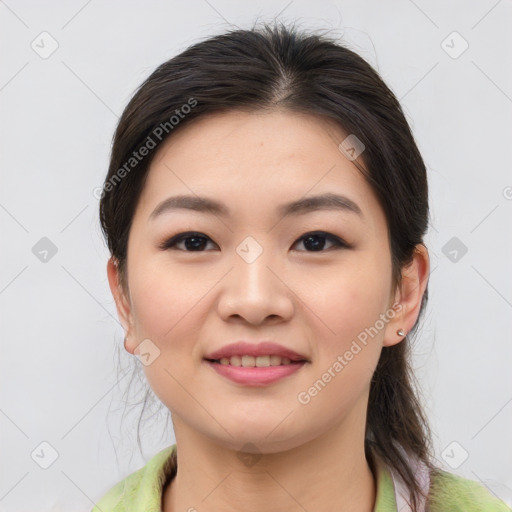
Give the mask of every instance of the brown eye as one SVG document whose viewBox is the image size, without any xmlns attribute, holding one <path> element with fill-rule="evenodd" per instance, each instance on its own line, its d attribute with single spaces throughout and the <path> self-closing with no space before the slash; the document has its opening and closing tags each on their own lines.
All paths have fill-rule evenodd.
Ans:
<svg viewBox="0 0 512 512">
<path fill-rule="evenodd" d="M 345 242 L 338 237 L 329 233 L 321 232 L 311 232 L 313 233 L 308 233 L 302 236 L 296 243 L 302 242 L 306 248 L 306 252 L 323 252 L 326 244 L 326 239 L 333 244 L 333 247 L 341 247 L 349 248 L 350 246 Z M 331 246 L 327 249 L 333 248 Z"/>
<path fill-rule="evenodd" d="M 201 233 L 195 232 L 188 232 L 184 233 L 181 233 L 171 238 L 160 245 L 160 248 L 164 250 L 169 249 L 183 250 L 186 252 L 202 252 L 210 239 L 205 235 Z M 185 249 L 177 248 L 177 245 L 182 243 L 183 241 Z"/>
<path fill-rule="evenodd" d="M 202 233 L 198 232 L 184 232 L 176 235 L 167 240 L 160 245 L 160 249 L 165 250 L 172 249 L 187 252 L 204 252 L 208 242 L 214 243 L 211 239 Z M 329 233 L 319 231 L 308 233 L 302 236 L 295 244 L 302 242 L 307 250 L 302 252 L 324 252 L 327 250 L 335 248 L 350 248 L 351 246 L 338 237 Z M 177 246 L 183 243 L 182 247 Z M 326 247 L 330 242 L 331 246 Z"/>
</svg>

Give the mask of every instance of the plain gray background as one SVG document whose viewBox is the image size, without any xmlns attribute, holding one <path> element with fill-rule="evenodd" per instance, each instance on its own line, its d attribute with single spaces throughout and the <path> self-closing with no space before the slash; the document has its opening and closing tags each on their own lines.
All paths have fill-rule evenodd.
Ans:
<svg viewBox="0 0 512 512">
<path fill-rule="evenodd" d="M 415 363 L 426 400 L 440 466 L 481 483 L 512 505 L 512 380 L 510 376 L 512 349 L 511 222 L 512 198 L 511 151 L 512 72 L 511 1 L 488 0 L 466 2 L 418 1 L 266 1 L 236 2 L 231 0 L 151 1 L 30 1 L 0 0 L 0 33 L 2 53 L 0 72 L 0 259 L 0 454 L 0 511 L 87 511 L 112 485 L 140 467 L 159 450 L 175 442 L 171 434 L 161 437 L 165 414 L 143 431 L 143 457 L 139 454 L 135 432 L 139 409 L 121 420 L 131 355 L 122 351 L 123 371 L 117 371 L 117 350 L 124 339 L 106 277 L 107 251 L 98 226 L 98 201 L 93 192 L 106 175 L 111 139 L 119 116 L 137 86 L 160 64 L 203 37 L 223 32 L 233 24 L 249 29 L 255 20 L 295 20 L 305 28 L 331 29 L 379 71 L 401 102 L 428 167 L 432 223 L 426 242 L 431 254 L 430 301 L 415 349 Z"/>
</svg>

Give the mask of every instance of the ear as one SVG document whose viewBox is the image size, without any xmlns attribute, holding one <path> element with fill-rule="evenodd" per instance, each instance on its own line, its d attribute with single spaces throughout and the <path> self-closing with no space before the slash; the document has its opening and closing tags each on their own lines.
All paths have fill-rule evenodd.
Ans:
<svg viewBox="0 0 512 512">
<path fill-rule="evenodd" d="M 390 314 L 386 314 L 390 319 L 386 326 L 383 346 L 392 346 L 402 341 L 407 334 L 413 327 L 419 315 L 423 296 L 428 283 L 428 279 L 430 268 L 429 254 L 427 248 L 422 244 L 418 244 L 415 248 L 413 259 L 410 264 L 402 269 L 402 282 L 397 288 L 394 294 L 394 300 L 389 306 L 395 313 L 392 318 Z M 398 335 L 397 332 L 400 328 L 404 331 L 404 335 Z"/>
<path fill-rule="evenodd" d="M 125 295 L 125 293 L 120 283 L 119 272 L 115 259 L 112 256 L 107 263 L 107 273 L 110 289 L 115 301 L 117 311 L 119 319 L 125 331 L 126 342 L 125 343 L 125 349 L 132 354 L 135 347 L 132 347 L 130 343 L 130 337 L 133 337 L 133 325 L 130 302 Z"/>
</svg>

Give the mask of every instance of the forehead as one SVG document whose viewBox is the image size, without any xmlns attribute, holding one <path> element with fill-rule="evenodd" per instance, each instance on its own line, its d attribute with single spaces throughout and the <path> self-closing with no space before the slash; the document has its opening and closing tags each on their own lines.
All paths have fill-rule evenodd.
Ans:
<svg viewBox="0 0 512 512">
<path fill-rule="evenodd" d="M 149 217 L 157 204 L 171 195 L 192 194 L 214 197 L 228 205 L 230 210 L 244 209 L 261 213 L 285 202 L 323 193 L 338 193 L 348 197 L 358 204 L 368 217 L 383 215 L 374 192 L 355 165 L 340 151 L 339 144 L 349 135 L 332 120 L 319 116 L 286 111 L 258 112 L 228 111 L 198 118 L 169 137 L 159 149 L 152 162 L 139 206 L 144 217 Z"/>
</svg>

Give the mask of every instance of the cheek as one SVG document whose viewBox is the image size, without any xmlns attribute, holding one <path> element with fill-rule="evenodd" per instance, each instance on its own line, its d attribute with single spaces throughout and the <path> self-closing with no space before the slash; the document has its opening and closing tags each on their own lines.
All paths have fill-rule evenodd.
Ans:
<svg viewBox="0 0 512 512">
<path fill-rule="evenodd" d="M 317 353 L 318 367 L 322 374 L 322 381 L 336 382 L 328 388 L 338 397 L 339 405 L 352 394 L 346 394 L 346 389 L 352 389 L 356 395 L 368 386 L 380 356 L 385 324 L 380 320 L 381 314 L 385 312 L 390 291 L 388 278 L 390 270 L 384 262 L 372 257 L 368 254 L 363 254 L 351 261 L 336 272 L 331 272 L 329 276 L 323 276 L 321 282 L 317 280 L 317 287 L 312 289 L 312 283 L 304 281 L 301 290 L 306 303 L 315 314 L 309 316 L 315 324 L 311 333 Z"/>
<path fill-rule="evenodd" d="M 199 309 L 196 307 L 212 285 L 208 280 L 201 279 L 196 272 L 190 272 L 168 266 L 164 264 L 156 264 L 144 266 L 140 265 L 129 286 L 132 292 L 132 309 L 139 335 L 154 339 L 160 343 L 175 343 L 177 339 L 183 339 L 175 335 L 179 331 L 184 332 L 188 317 L 194 316 Z"/>
<path fill-rule="evenodd" d="M 316 319 L 317 324 L 322 325 L 321 332 L 334 341 L 349 343 L 352 338 L 362 331 L 373 326 L 385 310 L 390 292 L 388 274 L 390 270 L 381 264 L 368 261 L 361 257 L 338 269 L 332 269 L 323 275 L 317 272 L 313 273 L 310 278 L 297 280 L 297 294 Z"/>
<path fill-rule="evenodd" d="M 313 417 L 322 417 L 327 421 L 335 423 L 358 403 L 362 406 L 381 353 L 383 330 L 374 330 L 383 308 L 385 293 L 375 289 L 375 283 L 367 286 L 358 279 L 357 281 L 345 283 L 344 288 L 324 287 L 326 294 L 322 299 L 322 310 L 314 313 L 322 316 L 312 333 L 316 350 L 316 366 L 313 379 L 308 379 L 301 388 L 297 398 L 298 402 L 306 407 L 298 409 L 305 414 L 305 419 Z M 329 330 L 321 325 L 328 324 Z"/>
<path fill-rule="evenodd" d="M 190 407 L 190 396 L 182 389 L 188 387 L 192 368 L 192 362 L 196 356 L 198 331 L 204 319 L 199 317 L 202 313 L 200 300 L 207 292 L 210 285 L 187 273 L 174 271 L 171 269 L 152 265 L 147 268 L 138 267 L 130 285 L 132 296 L 132 309 L 135 321 L 137 337 L 139 341 L 146 339 L 152 340 L 150 344 L 151 362 L 142 366 L 148 382 L 156 396 L 168 407 L 179 410 Z"/>
<path fill-rule="evenodd" d="M 189 376 L 193 362 L 198 359 L 200 333 L 208 312 L 208 293 L 220 278 L 211 272 L 206 276 L 196 270 L 172 267 L 165 263 L 159 264 L 155 263 L 144 265 L 134 259 L 133 263 L 136 270 L 130 278 L 130 287 L 132 303 L 132 311 L 135 323 L 136 335 L 138 342 L 149 339 L 154 346 L 153 350 L 158 355 L 151 364 L 144 367 L 149 382 L 157 394 L 159 389 L 172 388 L 179 385 L 172 379 L 171 374 L 181 382 Z"/>
</svg>

